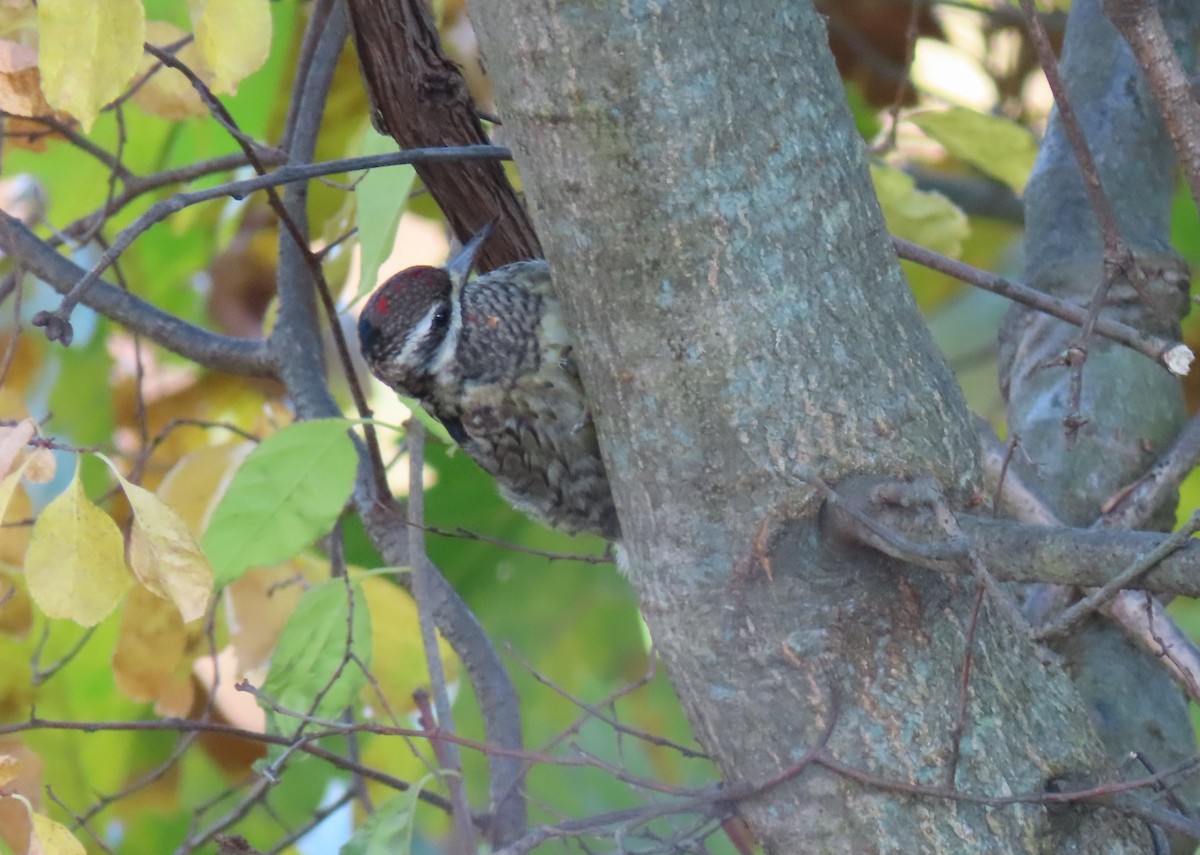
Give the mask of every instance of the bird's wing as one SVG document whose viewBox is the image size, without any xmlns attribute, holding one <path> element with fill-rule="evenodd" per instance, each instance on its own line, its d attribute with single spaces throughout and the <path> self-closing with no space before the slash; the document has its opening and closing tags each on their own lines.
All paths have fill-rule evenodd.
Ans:
<svg viewBox="0 0 1200 855">
<path fill-rule="evenodd" d="M 553 297 L 553 292 L 549 265 L 544 260 L 532 260 L 513 263 L 486 275 L 489 276 L 505 275 L 510 276 L 513 286 L 542 297 Z"/>
</svg>

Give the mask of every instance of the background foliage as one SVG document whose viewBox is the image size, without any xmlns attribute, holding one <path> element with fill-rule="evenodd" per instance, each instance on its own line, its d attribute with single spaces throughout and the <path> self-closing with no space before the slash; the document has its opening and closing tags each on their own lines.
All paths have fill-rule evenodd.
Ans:
<svg viewBox="0 0 1200 855">
<path fill-rule="evenodd" d="M 342 766 L 284 746 L 328 722 L 421 730 L 422 702 L 412 694 L 429 681 L 414 602 L 403 584 L 407 568 L 384 568 L 353 515 L 343 513 L 354 475 L 353 408 L 336 359 L 330 376 L 350 419 L 296 424 L 278 386 L 198 368 L 82 307 L 74 309 L 71 347 L 49 341 L 29 320 L 61 298 L 7 259 L 0 294 L 0 487 L 0 852 L 208 852 L 234 832 L 262 851 L 429 851 L 448 830 L 444 805 L 417 802 L 418 791 L 446 794 L 429 741 L 361 730 L 324 737 L 321 746 L 351 762 Z M 207 84 L 268 161 L 280 139 L 310 6 L 297 0 L 41 0 L 0 2 L 0 100 L 5 130 L 0 204 L 86 269 L 156 200 L 249 175 L 237 144 L 190 82 L 142 49 L 143 41 L 171 51 Z M 435 434 L 426 451 L 428 551 L 503 648 L 518 686 L 532 765 L 527 789 L 537 822 L 596 815 L 645 803 L 653 781 L 666 794 L 712 781 L 663 674 L 657 673 L 633 597 L 596 541 L 548 532 L 502 504 L 486 476 Z M 876 187 L 893 233 L 987 269 L 1010 271 L 1020 254 L 1020 194 L 1051 102 L 1009 6 L 853 1 L 830 13 L 832 41 L 860 129 L 873 150 Z M 272 322 L 278 225 L 261 195 L 196 203 L 153 226 L 122 252 L 107 275 L 147 301 L 187 321 L 239 336 L 259 336 Z M 406 166 L 315 180 L 308 203 L 314 241 L 349 328 L 360 300 L 383 277 L 407 264 L 439 262 L 450 249 L 435 209 Z M 913 288 L 976 411 L 994 420 L 1001 414 L 992 341 L 1004 301 L 906 263 Z M 341 58 L 318 144 L 319 161 L 395 150 L 373 131 L 354 55 Z M 494 110 L 461 3 L 447 0 L 434 8 L 446 45 L 467 67 L 477 103 Z M 369 401 L 381 425 L 396 495 L 409 490 L 403 405 L 375 384 Z M 485 741 L 474 700 L 448 647 L 443 652 L 461 737 Z M 1176 244 L 1194 264 L 1200 254 L 1200 223 L 1183 193 L 1175 217 Z M 464 775 L 474 804 L 484 803 L 482 751 L 464 750 Z M 687 832 L 720 852 L 733 848 L 709 822 Z M 151 187 L 148 177 L 206 163 L 213 168 Z M 1187 484 L 1180 516 L 1200 505 L 1200 485 Z M 1048 4 L 1045 23 L 1062 29 L 1062 10 Z M 111 203 L 139 185 L 147 189 L 113 211 Z M 1185 622 L 1200 622 L 1189 605 L 1178 605 Z M 663 823 L 652 833 L 679 834 L 679 826 Z"/>
</svg>

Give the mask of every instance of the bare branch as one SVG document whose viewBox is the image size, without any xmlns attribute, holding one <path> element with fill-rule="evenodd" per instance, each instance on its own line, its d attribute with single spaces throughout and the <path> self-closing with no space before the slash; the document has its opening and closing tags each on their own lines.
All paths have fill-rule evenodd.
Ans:
<svg viewBox="0 0 1200 855">
<path fill-rule="evenodd" d="M 240 199 L 251 193 L 341 172 L 420 162 L 450 162 L 466 160 L 506 160 L 511 158 L 511 151 L 501 146 L 476 146 L 468 147 L 417 150 L 343 159 L 321 163 L 286 166 L 264 175 L 192 191 L 181 192 L 155 203 L 128 226 L 121 230 L 93 268 L 80 276 L 55 314 L 66 320 L 75 305 L 82 301 L 85 292 L 139 236 L 156 224 L 193 205 L 223 197 Z M 107 209 L 117 210 L 125 204 L 128 193 L 115 198 Z M 137 183 L 135 196 L 145 192 L 147 188 Z"/>
<path fill-rule="evenodd" d="M 1025 582 L 1043 581 L 1082 587 L 1098 587 L 1104 585 L 1147 553 L 1159 547 L 1170 536 L 1151 532 L 1066 528 L 1047 528 L 988 518 L 962 515 L 958 519 L 974 547 L 999 580 Z M 1200 542 L 1190 541 L 1166 557 L 1129 587 L 1161 593 L 1200 596 Z"/>
<path fill-rule="evenodd" d="M 167 313 L 128 292 L 98 280 L 82 300 L 85 305 L 169 350 L 208 368 L 249 376 L 274 377 L 276 367 L 263 341 L 230 337 L 205 330 Z M 36 275 L 64 295 L 86 274 L 82 269 L 50 248 L 19 221 L 0 211 L 0 246 L 6 254 L 19 261 L 25 270 Z"/>
<path fill-rule="evenodd" d="M 1088 310 L 1072 303 L 932 251 L 903 239 L 892 236 L 892 243 L 899 257 L 944 273 L 962 281 L 1030 307 L 1045 314 L 1081 327 L 1088 321 Z M 1094 322 L 1094 332 L 1128 347 L 1154 360 L 1175 374 L 1183 376 L 1188 373 L 1193 357 L 1191 350 L 1185 344 L 1149 334 L 1128 325 L 1103 317 L 1097 317 Z"/>
<path fill-rule="evenodd" d="M 433 618 L 434 612 L 432 599 L 436 596 L 436 584 L 432 578 L 440 573 L 425 552 L 423 524 L 424 520 L 424 426 L 414 417 L 407 426 L 407 439 L 409 454 L 409 518 L 415 524 L 409 536 L 410 562 L 413 569 L 413 594 L 418 606 L 418 623 L 434 700 L 436 719 L 431 724 L 436 730 L 454 734 L 456 730 Z M 443 776 L 454 806 L 453 816 L 456 834 L 452 844 L 453 851 L 474 852 L 478 845 L 462 773 L 461 755 L 453 743 L 436 740 L 435 746 L 448 774 Z"/>
<path fill-rule="evenodd" d="M 1124 487 L 1104 503 L 1105 512 L 1096 522 L 1097 527 L 1134 528 L 1144 525 L 1161 505 L 1168 494 L 1175 490 L 1200 462 L 1200 417 L 1193 417 L 1176 437 L 1172 445 L 1146 474 L 1132 484 Z"/>
<path fill-rule="evenodd" d="M 1018 0 L 1026 18 L 1026 27 L 1051 90 L 1063 129 L 1074 153 L 1089 201 L 1100 228 L 1103 239 L 1106 263 L 1127 276 L 1140 292 L 1144 291 L 1145 283 L 1136 266 L 1131 251 L 1121 235 L 1116 212 L 1102 185 L 1097 165 L 1080 122 L 1067 95 L 1066 84 L 1058 69 L 1058 62 L 1033 0 Z M 1101 287 L 1097 292 L 1089 309 L 1089 322 L 1084 328 L 1085 338 L 1102 305 L 1106 287 Z M 1106 278 L 1111 285 L 1112 276 L 1106 273 Z"/>
<path fill-rule="evenodd" d="M 429 574 L 431 612 L 439 630 L 460 657 L 474 687 L 489 742 L 501 749 L 489 761 L 489 782 L 493 819 L 489 832 L 498 844 L 524 832 L 525 808 L 519 785 L 524 773 L 517 755 L 523 743 L 518 696 L 501 658 L 469 607 L 440 573 Z M 294 241 L 281 241 L 280 270 L 280 314 L 272 344 L 279 358 L 281 376 L 305 419 L 341 414 L 328 391 L 315 354 L 318 321 L 299 248 Z M 371 538 L 388 565 L 401 566 L 407 562 L 409 528 L 373 464 L 373 453 L 360 468 L 353 498 L 357 510 Z M 306 76 L 298 80 L 289 118 L 291 158 L 302 162 L 310 158 L 334 64 L 314 56 Z M 310 26 L 323 22 L 322 41 L 341 43 L 336 31 L 345 25 L 336 11 L 324 21 L 315 11 Z M 302 212 L 304 196 L 299 186 L 286 201 Z M 508 157 L 508 151 L 491 146 L 484 158 L 501 159 Z M 471 158 L 481 150 L 475 146 L 458 150 Z"/>
<path fill-rule="evenodd" d="M 1191 82 L 1180 61 L 1156 4 L 1147 0 L 1104 0 L 1101 5 L 1105 13 L 1130 46 L 1144 74 L 1158 106 L 1195 204 L 1200 210 L 1200 103 L 1193 97 Z M 1184 39 L 1189 46 L 1193 39 Z"/>
</svg>

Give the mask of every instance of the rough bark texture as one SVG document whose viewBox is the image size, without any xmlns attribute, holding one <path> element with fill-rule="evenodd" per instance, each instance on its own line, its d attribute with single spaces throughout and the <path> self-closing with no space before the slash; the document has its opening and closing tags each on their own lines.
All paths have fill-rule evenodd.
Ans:
<svg viewBox="0 0 1200 855">
<path fill-rule="evenodd" d="M 379 132 L 392 136 L 401 148 L 490 144 L 476 113 L 461 71 L 443 52 L 425 0 L 346 0 L 363 76 L 373 107 L 373 120 Z M 508 263 L 542 256 L 536 233 L 499 163 L 478 161 L 444 165 L 416 164 L 416 172 L 445 214 L 456 236 L 464 242 L 489 221 L 497 218 L 496 229 L 478 256 L 477 267 L 482 273 Z"/>
<path fill-rule="evenodd" d="M 624 558 L 650 628 L 699 737 L 729 780 L 760 781 L 800 758 L 834 719 L 830 749 L 847 762 L 894 779 L 936 785 L 948 781 L 973 587 L 822 540 L 811 492 L 787 475 L 797 465 L 833 481 L 853 473 L 938 476 L 959 502 L 970 496 L 977 479 L 976 443 L 964 404 L 909 295 L 891 250 L 821 23 L 810 3 L 596 3 L 577 0 L 474 0 L 471 9 L 545 248 L 580 339 L 579 352 L 625 532 Z M 1149 835 L 1139 824 L 1085 810 L 1051 814 L 1035 804 L 994 809 L 954 801 L 900 797 L 813 768 L 742 808 L 756 833 L 772 853 L 1145 851 Z M 984 606 L 955 786 L 991 795 L 1040 792 L 1048 779 L 1095 780 L 1106 775 L 1103 752 L 1075 691 L 1061 670 L 1043 667 L 1030 643 Z"/>
<path fill-rule="evenodd" d="M 1078 338 L 1078 329 L 1033 312 L 1014 307 L 1001 334 L 1003 382 L 1008 395 L 1010 432 L 1020 436 L 1028 457 L 1016 456 L 1016 471 L 1064 521 L 1085 526 L 1098 517 L 1103 502 L 1118 489 L 1142 476 L 1177 433 L 1185 417 L 1181 384 L 1147 357 L 1097 337 L 1088 342 L 1081 403 L 1081 413 L 1088 421 L 1070 443 L 1062 423 L 1069 410 L 1071 369 L 1047 366 Z M 1157 108 L 1130 50 L 1093 0 L 1072 3 L 1061 65 L 1071 101 L 1096 157 L 1102 185 L 1115 207 L 1121 233 L 1146 274 L 1149 286 L 1143 300 L 1123 277 L 1115 282 L 1105 314 L 1141 329 L 1178 338 L 1180 317 L 1187 311 L 1187 269 L 1170 247 L 1169 221 L 1176 176 L 1175 155 Z M 1113 757 L 1140 750 L 1156 768 L 1166 768 L 1196 752 L 1194 732 L 1183 697 L 1153 655 L 1133 645 L 1110 623 L 1096 619 L 1059 648 Z M 1086 196 L 1080 172 L 1058 115 L 1054 115 L 1042 144 L 1037 165 L 1026 192 L 1027 254 L 1025 281 L 1053 295 L 1087 303 L 1101 282 L 1103 246 L 1099 227 Z M 1187 58 L 1200 30 L 1200 6 L 1187 0 L 1159 4 L 1166 23 Z M 1175 508 L 1162 507 L 1155 526 L 1169 528 Z M 1194 782 L 1177 791 L 1194 805 L 1200 792 Z M 1177 841 L 1176 852 L 1193 852 L 1194 842 Z"/>
</svg>

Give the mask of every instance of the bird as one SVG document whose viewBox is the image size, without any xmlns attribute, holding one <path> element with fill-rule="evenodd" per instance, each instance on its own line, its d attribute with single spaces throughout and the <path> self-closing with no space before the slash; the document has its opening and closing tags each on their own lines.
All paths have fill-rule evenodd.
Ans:
<svg viewBox="0 0 1200 855">
<path fill-rule="evenodd" d="M 519 511 L 551 527 L 570 533 L 590 532 L 616 542 L 620 529 L 592 418 L 573 353 L 574 346 L 552 287 L 550 267 L 544 260 L 519 261 L 470 279 L 476 256 L 492 231 L 491 223 L 470 239 L 444 267 L 412 266 L 390 277 L 367 301 L 357 323 L 362 356 L 373 375 L 400 395 L 414 399 L 445 427 L 451 438 L 483 469 L 493 477 L 502 496 Z"/>
</svg>

